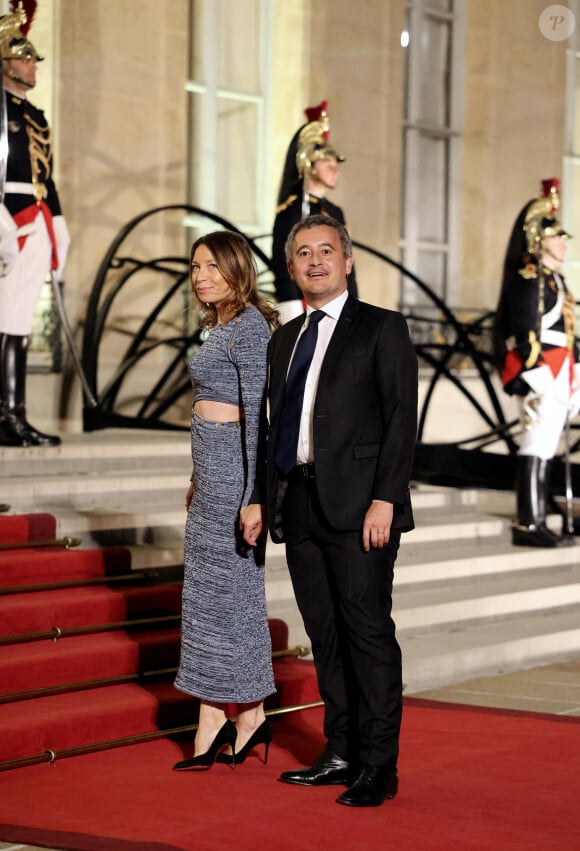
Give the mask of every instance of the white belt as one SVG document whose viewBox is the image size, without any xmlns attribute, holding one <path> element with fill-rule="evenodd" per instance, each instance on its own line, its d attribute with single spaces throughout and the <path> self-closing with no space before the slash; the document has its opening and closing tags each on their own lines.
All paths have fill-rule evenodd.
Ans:
<svg viewBox="0 0 580 851">
<path fill-rule="evenodd" d="M 7 181 L 4 188 L 5 193 L 18 194 L 35 195 L 35 186 L 31 183 Z"/>
<path fill-rule="evenodd" d="M 541 342 L 546 344 L 564 348 L 567 347 L 567 337 L 566 333 L 559 331 L 555 331 L 548 329 L 541 331 Z"/>
</svg>

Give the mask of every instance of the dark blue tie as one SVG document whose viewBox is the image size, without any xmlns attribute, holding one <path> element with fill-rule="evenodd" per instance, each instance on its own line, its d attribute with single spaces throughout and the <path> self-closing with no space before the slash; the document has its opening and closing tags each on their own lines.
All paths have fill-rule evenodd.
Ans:
<svg viewBox="0 0 580 851">
<path fill-rule="evenodd" d="M 279 425 L 275 456 L 276 466 L 285 477 L 296 464 L 300 423 L 306 379 L 316 346 L 318 334 L 318 323 L 326 314 L 318 309 L 310 314 L 307 327 L 300 337 L 297 344 L 287 377 Z"/>
</svg>

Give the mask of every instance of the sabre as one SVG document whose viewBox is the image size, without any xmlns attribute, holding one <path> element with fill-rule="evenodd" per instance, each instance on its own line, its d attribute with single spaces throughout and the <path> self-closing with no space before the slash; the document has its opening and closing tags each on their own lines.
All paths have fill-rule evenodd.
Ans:
<svg viewBox="0 0 580 851">
<path fill-rule="evenodd" d="M 567 533 L 574 536 L 573 503 L 572 478 L 570 450 L 570 418 L 567 416 L 565 428 L 565 488 L 566 510 Z"/>
<path fill-rule="evenodd" d="M 75 344 L 72 330 L 69 322 L 57 276 L 56 270 L 51 270 L 51 278 L 52 288 L 61 323 L 74 364 L 76 370 L 81 382 L 83 389 L 88 401 L 89 407 L 97 407 L 98 403 L 94 396 L 90 387 L 81 363 L 80 357 Z"/>
</svg>

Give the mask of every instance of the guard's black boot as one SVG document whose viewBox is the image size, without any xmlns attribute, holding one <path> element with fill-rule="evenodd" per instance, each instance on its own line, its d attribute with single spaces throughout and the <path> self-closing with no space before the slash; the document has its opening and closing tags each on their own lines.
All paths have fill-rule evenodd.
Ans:
<svg viewBox="0 0 580 851">
<path fill-rule="evenodd" d="M 55 446 L 61 443 L 60 437 L 42 433 L 29 424 L 26 419 L 25 397 L 26 381 L 26 363 L 29 338 L 25 336 L 2 334 L 0 338 L 0 393 L 2 418 L 0 428 L 0 444 L 15 446 Z"/>
<path fill-rule="evenodd" d="M 32 437 L 29 431 L 16 415 L 16 408 L 18 393 L 17 384 L 18 338 L 12 335 L 0 334 L 0 445 L 7 446 L 26 447 L 32 445 Z"/>
<path fill-rule="evenodd" d="M 527 546 L 549 548 L 568 546 L 574 543 L 573 539 L 569 537 L 558 536 L 546 526 L 546 499 L 548 484 L 548 462 L 535 456 L 518 456 L 517 463 L 516 492 L 518 521 L 512 528 L 512 544 L 519 546 Z"/>
</svg>

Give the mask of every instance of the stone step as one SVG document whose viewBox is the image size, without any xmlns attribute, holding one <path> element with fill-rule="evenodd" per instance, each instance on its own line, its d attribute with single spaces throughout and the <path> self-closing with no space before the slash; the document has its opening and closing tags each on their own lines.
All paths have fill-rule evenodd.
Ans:
<svg viewBox="0 0 580 851">
<path fill-rule="evenodd" d="M 468 541 L 488 540 L 496 536 L 504 534 L 507 527 L 505 518 L 497 517 L 476 513 L 471 505 L 462 503 L 451 511 L 446 507 L 429 509 L 414 506 L 415 529 L 402 535 L 402 544 L 406 549 L 410 544 L 415 545 L 421 543 L 431 545 L 445 541 L 461 542 Z"/>
<path fill-rule="evenodd" d="M 126 510 L 135 505 L 163 506 L 166 498 L 177 507 L 178 498 L 182 506 L 190 471 L 177 472 L 155 471 L 148 469 L 128 472 L 108 471 L 83 475 L 75 474 L 55 475 L 38 471 L 35 477 L 11 477 L 9 492 L 2 497 L 9 500 L 13 511 L 26 510 L 44 511 L 51 510 L 56 513 L 66 508 L 74 508 L 82 511 L 104 506 Z"/>
<path fill-rule="evenodd" d="M 509 524 L 515 505 L 513 492 L 508 494 L 418 485 L 411 488 L 417 529 L 403 536 L 395 573 L 394 610 L 404 657 L 404 674 L 408 692 L 431 688 L 471 677 L 551 661 L 580 648 L 580 546 L 556 550 L 518 548 L 511 546 Z M 183 566 L 184 496 L 191 469 L 189 433 L 111 430 L 89 434 L 67 434 L 60 448 L 0 449 L 0 501 L 12 504 L 12 511 L 48 511 L 57 515 L 58 535 L 80 536 L 83 546 L 123 544 L 131 550 L 133 569 L 160 569 L 177 578 Z M 282 545 L 267 542 L 266 591 L 269 617 L 280 617 L 288 623 L 290 646 L 309 644 L 293 594 Z M 550 520 L 555 526 L 561 522 L 558 517 Z"/>
<path fill-rule="evenodd" d="M 101 507 L 88 508 L 81 511 L 59 510 L 57 516 L 57 534 L 61 536 L 68 535 L 80 538 L 83 546 L 168 544 L 183 541 L 186 514 L 183 502 L 183 488 L 178 508 L 170 507 L 156 508 L 149 506 L 112 510 Z"/>
<path fill-rule="evenodd" d="M 435 548 L 428 544 L 402 543 L 395 569 L 395 581 L 399 588 L 406 585 L 446 582 L 462 578 L 475 578 L 516 571 L 526 571 L 531 569 L 580 563 L 580 546 L 550 549 L 521 547 L 513 547 L 510 542 L 509 534 L 506 529 L 505 534 L 485 543 L 466 541 L 443 542 Z"/>
<path fill-rule="evenodd" d="M 183 470 L 188 479 L 191 471 L 190 437 L 188 432 L 144 430 L 140 431 L 113 429 L 105 431 L 78 434 L 68 433 L 63 437 L 63 443 L 57 447 L 36 447 L 20 448 L 0 447 L 0 463 L 3 477 L 38 477 L 39 473 L 56 475 L 100 473 L 109 470 L 115 471 L 147 468 Z"/>
<path fill-rule="evenodd" d="M 474 677 L 500 674 L 545 664 L 577 654 L 580 646 L 580 606 L 576 605 L 563 610 L 552 611 L 482 624 L 458 626 L 446 631 L 422 631 L 418 633 L 406 632 L 399 637 L 403 655 L 403 676 L 406 694 L 457 682 Z"/>
<path fill-rule="evenodd" d="M 509 573 L 476 579 L 469 578 L 429 588 L 422 586 L 406 589 L 395 584 L 393 596 L 393 612 L 399 631 L 442 629 L 491 620 L 497 620 L 580 604 L 580 565 L 575 564 L 514 573 Z"/>
</svg>

